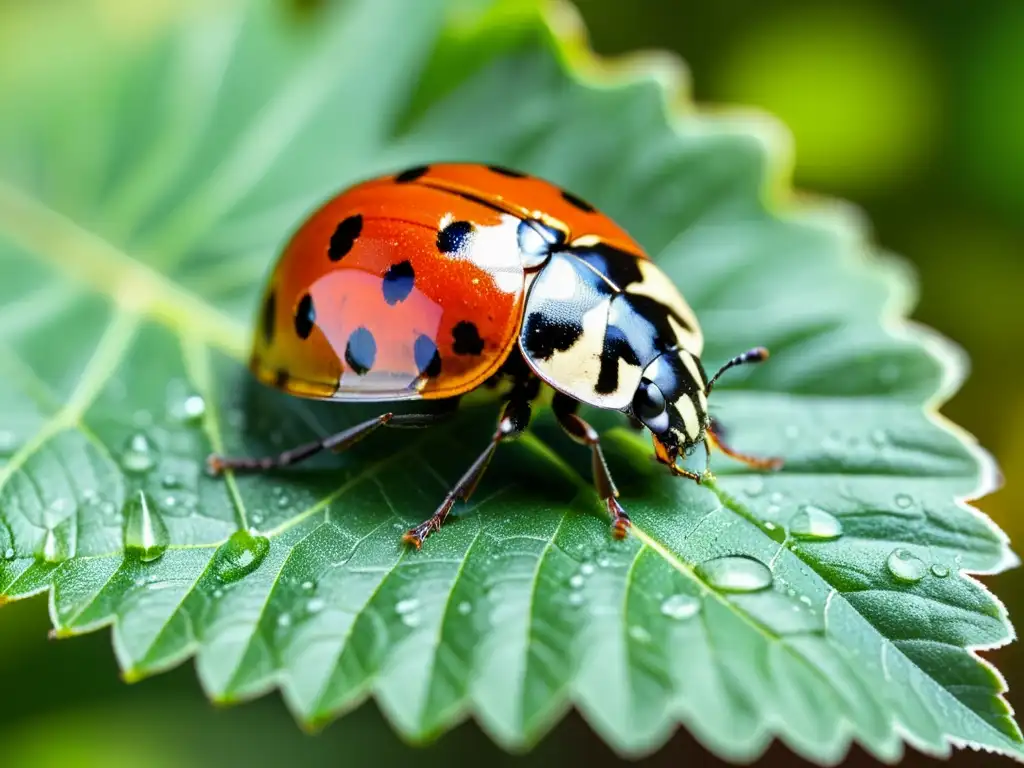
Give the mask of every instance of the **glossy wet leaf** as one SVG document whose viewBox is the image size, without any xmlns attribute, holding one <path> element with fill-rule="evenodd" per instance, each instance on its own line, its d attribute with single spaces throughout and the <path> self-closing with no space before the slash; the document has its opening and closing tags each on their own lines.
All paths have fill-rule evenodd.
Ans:
<svg viewBox="0 0 1024 768">
<path fill-rule="evenodd" d="M 963 365 L 947 343 L 896 321 L 909 304 L 908 278 L 896 263 L 872 256 L 859 222 L 841 209 L 819 205 L 777 211 L 763 202 L 777 175 L 770 126 L 694 112 L 665 115 L 674 70 L 654 61 L 599 72 L 561 25 L 555 35 L 529 4 L 346 0 L 301 21 L 262 2 L 161 5 L 123 25 L 78 3 L 51 24 L 20 27 L 17 76 L 6 66 L 0 86 L 0 596 L 13 600 L 49 590 L 58 636 L 111 627 L 115 652 L 128 680 L 151 675 L 194 657 L 201 685 L 217 701 L 240 701 L 278 687 L 299 719 L 322 724 L 373 695 L 405 737 L 427 740 L 471 714 L 503 747 L 529 747 L 573 704 L 615 749 L 631 755 L 656 749 L 681 722 L 725 758 L 750 759 L 776 735 L 808 758 L 835 761 L 855 738 L 878 757 L 896 757 L 906 743 L 939 755 L 958 743 L 1019 755 L 1021 735 L 1007 708 L 1000 676 L 973 652 L 1005 643 L 1012 633 L 1001 605 L 969 573 L 996 572 L 1016 563 L 1001 532 L 962 500 L 993 488 L 994 466 L 971 442 L 929 410 L 957 386 Z M 715 455 L 716 481 L 704 487 L 669 477 L 652 463 L 649 442 L 608 414 L 587 413 L 604 431 L 609 460 L 635 524 L 631 538 L 616 543 L 590 483 L 588 455 L 557 432 L 543 408 L 527 438 L 503 448 L 471 503 L 418 553 L 401 548 L 400 533 L 429 514 L 489 436 L 495 412 L 483 405 L 428 433 L 382 433 L 353 450 L 268 476 L 215 480 L 202 472 L 209 451 L 264 454 L 353 423 L 370 411 L 289 400 L 253 384 L 243 365 L 260 282 L 290 229 L 317 202 L 355 180 L 436 159 L 479 160 L 542 174 L 598 205 L 626 225 L 684 290 L 703 321 L 708 368 L 755 344 L 772 348 L 771 361 L 725 379 L 712 404 L 737 447 L 787 460 L 781 473 L 762 475 Z"/>
</svg>

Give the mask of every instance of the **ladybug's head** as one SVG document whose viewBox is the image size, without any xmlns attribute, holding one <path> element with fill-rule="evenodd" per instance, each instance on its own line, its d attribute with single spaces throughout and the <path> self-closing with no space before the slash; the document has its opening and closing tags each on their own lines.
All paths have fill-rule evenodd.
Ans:
<svg viewBox="0 0 1024 768">
<path fill-rule="evenodd" d="M 645 368 L 630 407 L 630 413 L 650 430 L 661 451 L 673 460 L 681 453 L 688 454 L 703 441 L 710 422 L 706 393 L 708 382 L 699 358 L 683 350 L 674 350 L 658 356 Z"/>
<path fill-rule="evenodd" d="M 731 359 L 709 380 L 698 356 L 681 349 L 665 352 L 656 358 L 645 368 L 631 404 L 627 411 L 651 431 L 658 459 L 673 466 L 680 454 L 688 455 L 700 444 L 705 442 L 711 427 L 711 421 L 708 411 L 708 397 L 719 377 L 735 366 L 767 360 L 768 350 L 758 347 Z M 775 466 L 775 460 L 771 460 L 764 466 Z"/>
</svg>

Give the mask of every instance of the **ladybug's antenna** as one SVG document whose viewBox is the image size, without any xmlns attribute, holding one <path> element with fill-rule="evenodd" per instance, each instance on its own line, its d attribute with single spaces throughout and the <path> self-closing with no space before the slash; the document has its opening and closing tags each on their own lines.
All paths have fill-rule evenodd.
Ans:
<svg viewBox="0 0 1024 768">
<path fill-rule="evenodd" d="M 745 364 L 762 362 L 769 358 L 769 351 L 763 347 L 757 347 L 741 354 L 728 361 L 712 378 L 708 384 L 707 389 L 709 395 L 713 387 L 721 375 L 732 368 Z"/>
</svg>

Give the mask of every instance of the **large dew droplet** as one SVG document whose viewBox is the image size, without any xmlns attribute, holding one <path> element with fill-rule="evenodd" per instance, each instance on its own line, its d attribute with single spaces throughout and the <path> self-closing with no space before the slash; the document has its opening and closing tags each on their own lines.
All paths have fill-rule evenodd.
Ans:
<svg viewBox="0 0 1024 768">
<path fill-rule="evenodd" d="M 767 565 L 752 557 L 742 555 L 717 557 L 702 563 L 697 567 L 697 573 L 716 589 L 727 592 L 755 592 L 770 587 L 773 581 L 773 576 Z"/>
<path fill-rule="evenodd" d="M 68 537 L 68 530 L 65 525 L 58 528 L 48 528 L 37 552 L 37 557 L 48 563 L 59 563 L 68 559 L 71 555 L 71 542 Z"/>
<path fill-rule="evenodd" d="M 921 580 L 929 569 L 926 563 L 906 548 L 897 548 L 892 551 L 886 561 L 887 567 L 894 578 L 905 583 L 915 583 Z"/>
<path fill-rule="evenodd" d="M 140 431 L 131 435 L 126 441 L 121 454 L 121 466 L 127 472 L 133 474 L 143 474 L 149 472 L 156 464 L 158 457 L 156 448 L 148 436 Z"/>
<path fill-rule="evenodd" d="M 229 582 L 237 581 L 256 570 L 265 558 L 270 549 L 270 542 L 266 537 L 255 535 L 244 530 L 240 530 L 235 532 L 221 548 L 216 555 L 214 567 L 215 572 L 222 581 Z"/>
<path fill-rule="evenodd" d="M 150 496 L 142 491 L 130 497 L 124 508 L 124 543 L 127 550 L 138 553 L 140 560 L 144 562 L 151 562 L 160 558 L 166 551 L 170 543 L 169 531 L 155 503 Z"/>
<path fill-rule="evenodd" d="M 830 513 L 818 507 L 811 505 L 805 505 L 791 519 L 789 523 L 789 531 L 794 538 L 805 540 L 833 540 L 839 538 L 843 531 L 841 522 Z"/>
<path fill-rule="evenodd" d="M 665 599 L 661 604 L 660 609 L 662 614 L 671 619 L 678 621 L 684 620 L 693 617 L 699 613 L 701 605 L 698 599 L 686 594 L 674 594 Z"/>
</svg>

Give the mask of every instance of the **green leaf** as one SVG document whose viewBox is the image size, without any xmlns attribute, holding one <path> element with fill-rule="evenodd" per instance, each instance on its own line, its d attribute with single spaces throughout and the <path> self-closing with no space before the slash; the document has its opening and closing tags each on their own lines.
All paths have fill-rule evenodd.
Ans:
<svg viewBox="0 0 1024 768">
<path fill-rule="evenodd" d="M 911 278 L 899 261 L 876 254 L 855 214 L 834 203 L 789 201 L 781 172 L 784 135 L 765 118 L 698 111 L 678 95 L 678 64 L 647 56 L 612 65 L 593 60 L 565 8 L 538 10 L 537 3 L 346 0 L 299 17 L 265 1 L 158 4 L 121 20 L 86 2 L 15 11 L 0 72 L 0 600 L 48 592 L 55 633 L 63 637 L 111 626 L 115 653 L 127 679 L 141 679 L 194 657 L 199 680 L 212 699 L 234 703 L 278 688 L 300 721 L 323 724 L 372 695 L 405 738 L 428 740 L 470 715 L 507 749 L 529 748 L 573 705 L 615 750 L 632 756 L 657 749 L 680 723 L 725 759 L 751 760 L 776 736 L 808 759 L 835 763 L 855 740 L 880 759 L 897 758 L 906 744 L 938 756 L 961 744 L 1021 758 L 1021 738 L 997 671 L 975 654 L 1013 637 L 1003 606 L 971 574 L 999 572 L 1017 563 L 1003 534 L 966 502 L 996 487 L 993 461 L 935 410 L 959 385 L 965 362 L 949 343 L 901 319 L 912 304 Z M 561 436 L 543 408 L 526 438 L 502 448 L 471 503 L 419 552 L 402 549 L 400 533 L 429 514 L 490 435 L 495 411 L 482 405 L 425 434 L 395 432 L 272 476 L 213 479 L 202 468 L 210 450 L 261 455 L 353 423 L 371 410 L 290 400 L 254 384 L 243 365 L 260 282 L 291 229 L 314 204 L 358 179 L 437 159 L 486 160 L 538 173 L 586 197 L 629 228 L 685 292 L 704 324 L 708 368 L 755 344 L 772 348 L 770 362 L 724 380 L 712 403 L 737 447 L 787 459 L 783 472 L 759 475 L 716 454 L 716 481 L 702 488 L 658 470 L 648 441 L 609 414 L 595 413 L 634 535 L 615 542 L 590 480 L 587 453 Z"/>
</svg>

